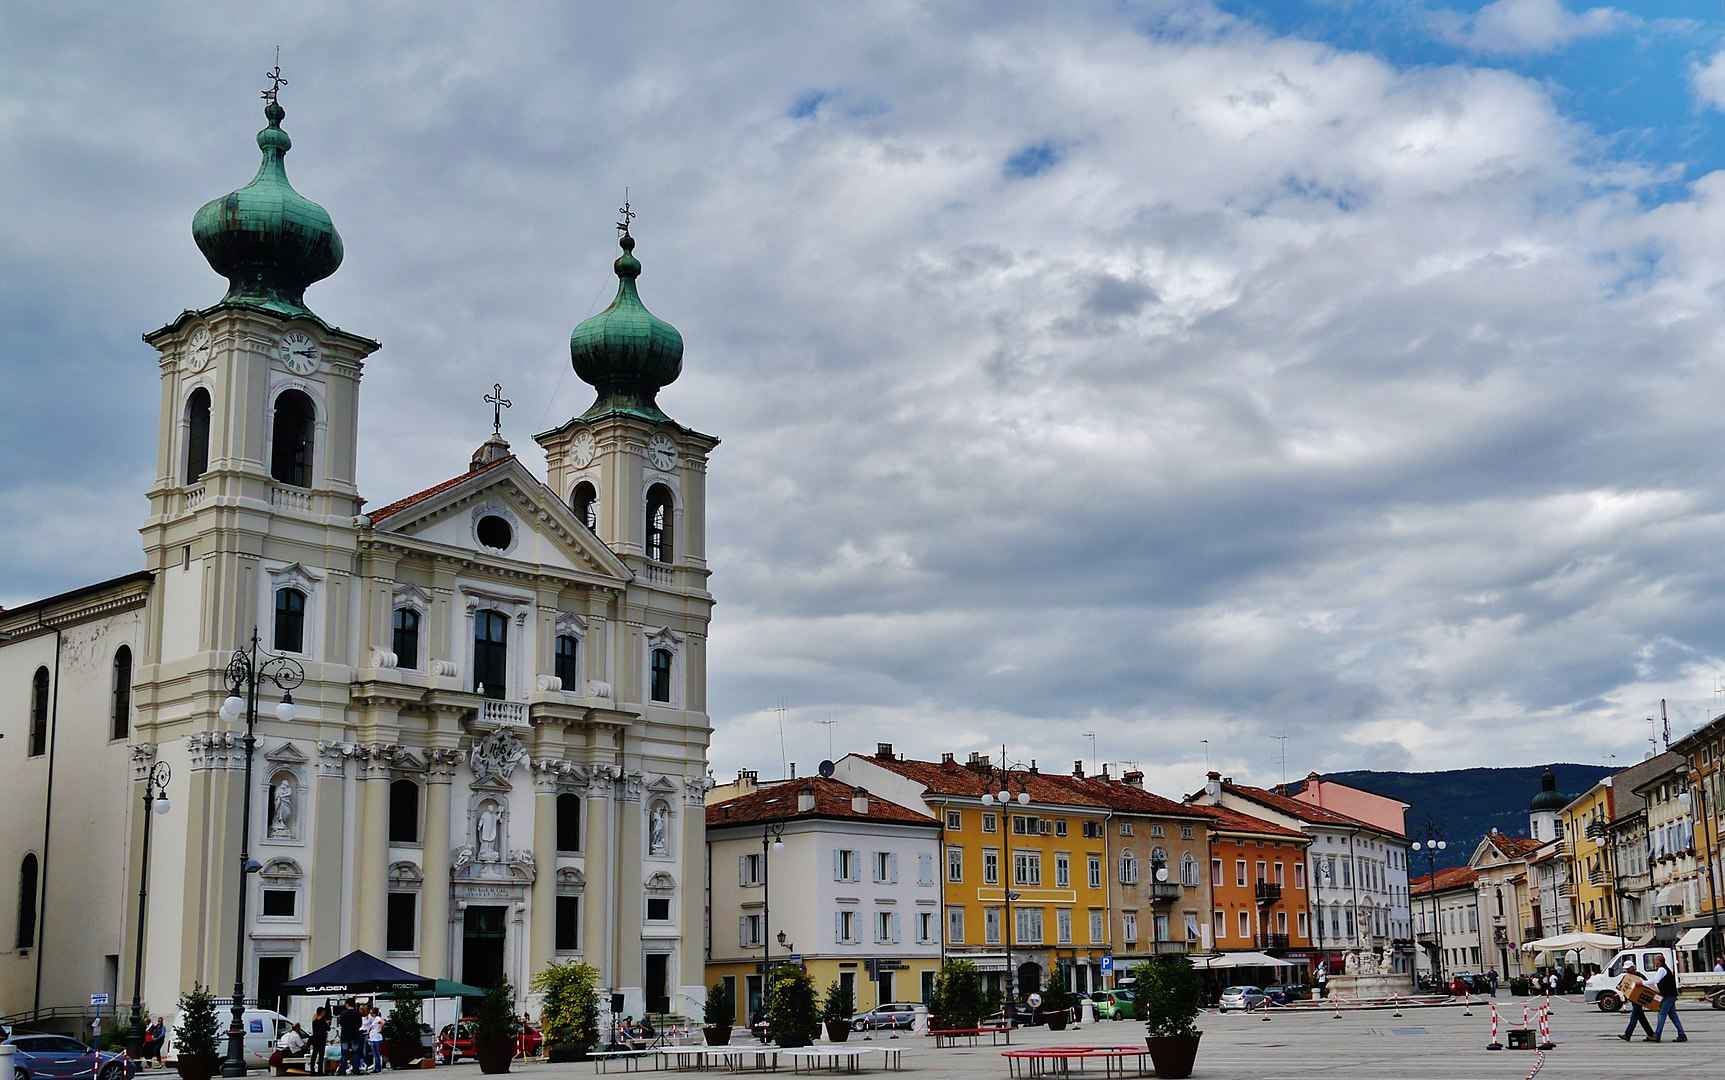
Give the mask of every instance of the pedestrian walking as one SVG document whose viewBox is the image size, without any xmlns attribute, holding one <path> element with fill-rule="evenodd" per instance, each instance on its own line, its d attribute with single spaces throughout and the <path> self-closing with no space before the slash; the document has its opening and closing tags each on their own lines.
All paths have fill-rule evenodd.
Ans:
<svg viewBox="0 0 1725 1080">
<path fill-rule="evenodd" d="M 1554 970 L 1549 973 L 1547 980 L 1547 985 L 1550 994 L 1555 995 L 1559 994 L 1560 980 L 1557 972 Z"/>
<path fill-rule="evenodd" d="M 1623 1041 L 1630 1042 L 1635 1025 L 1639 1023 L 1644 1033 L 1644 1041 L 1657 1041 L 1652 1027 L 1647 1020 L 1645 1011 L 1639 1002 L 1631 1001 L 1631 1012 L 1629 1021 L 1623 1033 L 1618 1036 Z M 1633 961 L 1625 959 L 1623 974 L 1640 976 Z"/>
<path fill-rule="evenodd" d="M 338 1075 L 358 1074 L 362 1069 L 363 1019 L 355 999 L 350 998 L 343 1009 L 337 1015 L 336 1024 L 341 1046 L 341 1059 L 338 1068 Z"/>
<path fill-rule="evenodd" d="M 1654 954 L 1654 984 L 1661 997 L 1658 1019 L 1652 1037 L 1652 1041 L 1660 1041 L 1668 1017 L 1677 1031 L 1676 1042 L 1688 1042 L 1686 1033 L 1676 1011 L 1678 988 L 1676 973 L 1665 962 L 1662 956 Z"/>
<path fill-rule="evenodd" d="M 307 1072 L 312 1075 L 323 1075 L 327 1073 L 327 1065 L 325 1057 L 330 1028 L 330 1022 L 326 1008 L 320 1006 L 315 1009 L 312 1023 L 307 1064 Z"/>
<path fill-rule="evenodd" d="M 384 1058 L 381 1048 L 384 1036 L 383 1032 L 384 1022 L 380 1008 L 372 1004 L 366 1025 L 369 1057 L 372 1073 L 382 1072 Z"/>
</svg>

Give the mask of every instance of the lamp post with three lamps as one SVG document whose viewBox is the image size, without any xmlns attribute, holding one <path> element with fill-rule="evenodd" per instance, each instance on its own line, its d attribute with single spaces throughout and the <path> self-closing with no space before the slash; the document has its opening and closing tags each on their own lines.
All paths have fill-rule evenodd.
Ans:
<svg viewBox="0 0 1725 1080">
<path fill-rule="evenodd" d="M 133 1058 L 141 1061 L 143 1057 L 144 1021 L 141 993 L 141 981 L 153 816 L 167 813 L 171 805 L 166 793 L 172 772 L 168 762 L 157 760 L 146 775 L 142 797 L 143 807 L 143 829 L 134 970 L 133 998 L 131 1005 L 131 1028 L 129 1040 Z"/>
<path fill-rule="evenodd" d="M 1013 902 L 1022 896 L 1011 887 L 1016 883 L 1017 872 L 1016 859 L 1012 859 L 1012 866 L 1003 883 L 1003 891 L 1005 924 L 1003 938 L 1005 948 L 1006 986 L 1004 1009 L 1008 1026 L 1014 1022 L 1016 1015 L 1016 998 L 1015 975 L 1012 962 L 1012 948 L 1014 925 Z M 1027 779 L 1020 777 L 1016 794 L 1012 790 L 1012 768 L 1023 770 L 1033 767 L 1022 762 L 1008 762 L 1004 744 L 1001 756 L 1001 767 L 998 791 L 985 790 L 981 798 L 986 805 L 993 801 L 1005 807 L 1015 801 L 1020 805 L 1028 805 L 1031 800 Z"/>
<path fill-rule="evenodd" d="M 260 683 L 271 682 L 284 693 L 274 713 L 283 724 L 293 721 L 295 710 L 291 692 L 305 681 L 304 668 L 292 658 L 278 655 L 258 658 L 259 637 L 255 626 L 248 646 L 233 653 L 225 678 L 231 693 L 220 706 L 220 717 L 231 724 L 243 715 L 246 727 L 242 741 L 245 757 L 239 884 L 235 961 L 236 966 L 226 1058 L 221 1067 L 221 1076 L 230 1078 L 245 1077 L 247 1070 L 244 1055 L 244 978 L 248 877 L 261 868 L 249 852 L 253 762 Z"/>
<path fill-rule="evenodd" d="M 1434 968 L 1434 978 L 1440 988 L 1443 984 L 1443 943 L 1441 914 L 1438 901 L 1435 868 L 1436 854 L 1447 849 L 1447 843 L 1434 822 L 1428 821 L 1425 827 L 1423 840 L 1415 840 L 1411 845 L 1412 849 L 1425 852 L 1428 864 L 1428 892 L 1436 941 Z"/>
</svg>

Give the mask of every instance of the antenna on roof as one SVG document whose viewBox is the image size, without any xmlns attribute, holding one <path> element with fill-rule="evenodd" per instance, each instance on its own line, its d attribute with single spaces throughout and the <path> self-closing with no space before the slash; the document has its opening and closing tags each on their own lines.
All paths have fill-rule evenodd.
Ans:
<svg viewBox="0 0 1725 1080">
<path fill-rule="evenodd" d="M 789 777 L 788 755 L 786 754 L 784 736 L 784 722 L 787 708 L 782 700 L 773 710 L 777 714 L 779 738 L 781 749 L 781 760 L 782 776 Z"/>
<path fill-rule="evenodd" d="M 1099 763 L 1097 760 L 1097 745 L 1096 743 L 1097 735 L 1094 731 L 1080 733 L 1089 739 L 1091 744 L 1092 758 L 1092 763 L 1091 768 L 1093 773 L 1099 772 Z"/>
<path fill-rule="evenodd" d="M 1279 741 L 1281 745 L 1281 781 L 1282 793 L 1286 795 L 1286 788 L 1287 784 L 1286 775 L 1286 742 L 1288 738 L 1284 729 L 1284 733 L 1278 736 L 1269 736 L 1273 740 Z"/>
<path fill-rule="evenodd" d="M 1206 772 L 1210 771 L 1210 762 L 1208 746 L 1210 741 L 1206 738 L 1200 740 L 1204 748 L 1205 764 Z"/>
<path fill-rule="evenodd" d="M 833 739 L 832 730 L 837 721 L 831 719 L 829 713 L 829 718 L 824 720 L 814 720 L 813 722 L 825 726 L 827 730 L 829 747 L 828 759 L 832 758 L 833 748 Z"/>
</svg>

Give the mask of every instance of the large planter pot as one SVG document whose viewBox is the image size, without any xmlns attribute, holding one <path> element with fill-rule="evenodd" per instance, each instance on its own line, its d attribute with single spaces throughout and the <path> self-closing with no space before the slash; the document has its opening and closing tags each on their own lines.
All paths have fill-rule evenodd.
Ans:
<svg viewBox="0 0 1725 1080">
<path fill-rule="evenodd" d="M 483 1074 L 500 1074 L 508 1072 L 515 1052 L 515 1039 L 506 1038 L 475 1043 L 475 1054 Z"/>
<path fill-rule="evenodd" d="M 783 1049 L 801 1048 L 810 1045 L 810 1039 L 799 1035 L 788 1034 L 774 1038 L 775 1043 Z"/>
<path fill-rule="evenodd" d="M 219 1066 L 219 1059 L 209 1057 L 182 1055 L 177 1059 L 176 1070 L 183 1080 L 208 1080 L 216 1074 Z"/>
<path fill-rule="evenodd" d="M 703 1036 L 707 1046 L 725 1046 L 729 1044 L 732 1030 L 732 1026 L 728 1024 L 708 1025 L 702 1028 Z"/>
<path fill-rule="evenodd" d="M 852 1028 L 851 1022 L 847 1019 L 827 1020 L 824 1024 L 828 1040 L 834 1043 L 842 1043 L 847 1041 Z"/>
<path fill-rule="evenodd" d="M 1063 1031 L 1067 1026 L 1069 1016 L 1067 1012 L 1063 1011 L 1044 1013 L 1047 1026 L 1051 1031 Z"/>
<path fill-rule="evenodd" d="M 391 1068 L 397 1070 L 409 1069 L 413 1061 L 422 1055 L 422 1045 L 416 1040 L 391 1040 L 384 1043 L 383 1050 Z"/>
<path fill-rule="evenodd" d="M 561 1043 L 548 1044 L 547 1051 L 549 1061 L 553 1063 L 559 1063 L 580 1062 L 588 1059 L 588 1050 L 575 1044 Z"/>
<path fill-rule="evenodd" d="M 1191 1076 L 1202 1032 L 1187 1036 L 1146 1036 L 1146 1042 L 1157 1078 L 1183 1078 Z"/>
</svg>

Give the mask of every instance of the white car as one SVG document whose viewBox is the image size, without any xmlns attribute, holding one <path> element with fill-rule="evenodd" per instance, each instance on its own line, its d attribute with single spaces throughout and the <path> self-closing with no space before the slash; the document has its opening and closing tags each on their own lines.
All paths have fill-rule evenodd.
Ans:
<svg viewBox="0 0 1725 1080">
<path fill-rule="evenodd" d="M 248 1067 L 266 1067 L 277 1040 L 295 1021 L 273 1010 L 249 1008 L 242 1012 L 244 1057 Z M 178 1056 L 178 1029 L 183 1017 L 177 1012 L 170 1018 L 168 1038 L 161 1054 L 163 1062 L 170 1067 L 176 1066 Z M 227 1043 L 227 1029 L 232 1016 L 229 1009 L 217 1005 L 217 1054 L 225 1054 Z"/>
<path fill-rule="evenodd" d="M 1231 1010 L 1248 1011 L 1263 1007 L 1269 998 L 1260 987 L 1243 985 L 1227 987 L 1222 993 L 1218 1003 L 1218 1011 L 1224 1013 Z"/>
</svg>

